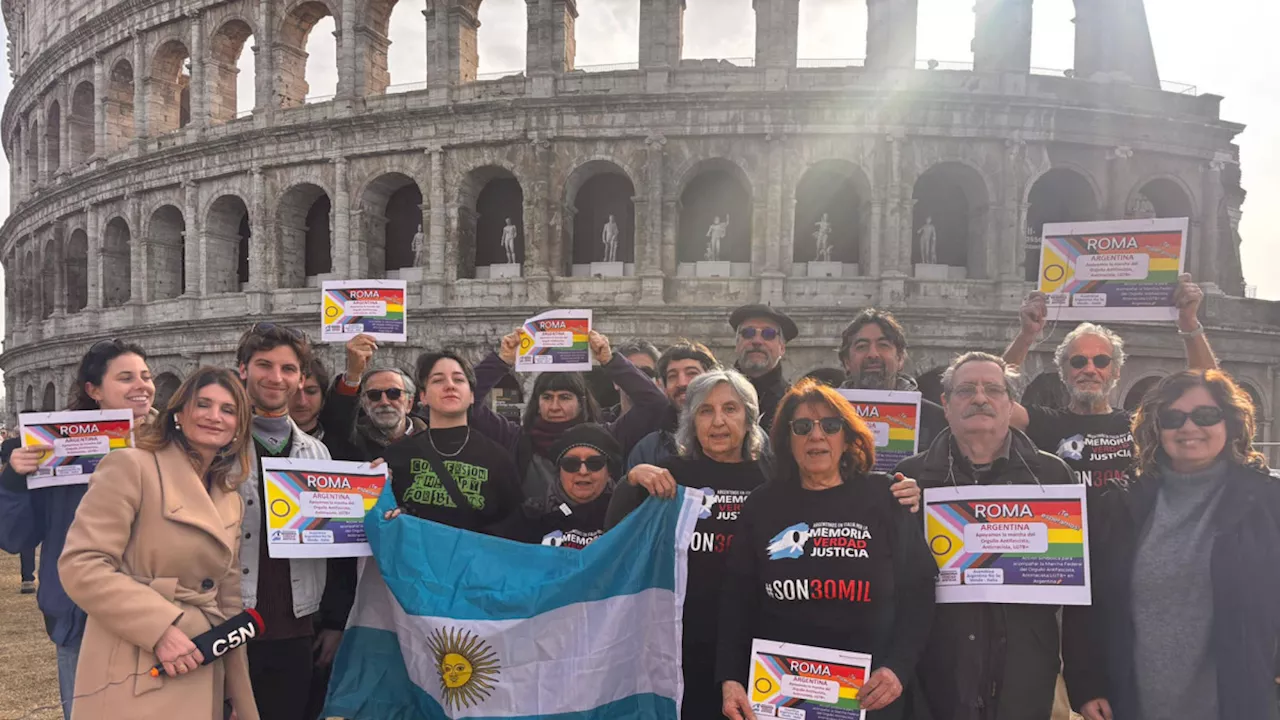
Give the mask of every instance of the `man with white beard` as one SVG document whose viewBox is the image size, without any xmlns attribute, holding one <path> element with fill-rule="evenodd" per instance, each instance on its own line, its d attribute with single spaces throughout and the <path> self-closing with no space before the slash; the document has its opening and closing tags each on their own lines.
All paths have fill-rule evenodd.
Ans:
<svg viewBox="0 0 1280 720">
<path fill-rule="evenodd" d="M 1110 562 L 1117 532 L 1130 523 L 1124 497 L 1134 475 L 1134 439 L 1131 431 L 1132 413 L 1111 405 L 1111 396 L 1119 380 L 1125 357 L 1122 338 L 1111 329 L 1092 323 L 1082 323 L 1067 334 L 1054 352 L 1055 364 L 1071 398 L 1067 408 L 1013 405 L 1010 425 L 1025 431 L 1040 450 L 1060 456 L 1088 491 L 1089 537 L 1095 606 L 1105 605 L 1110 599 L 1122 594 L 1114 584 L 1122 581 L 1123 569 Z M 1088 609 L 1069 608 L 1064 617 L 1067 627 L 1087 628 L 1089 632 L 1063 632 L 1064 675 L 1074 708 L 1090 720 L 1104 720 L 1093 699 L 1106 696 L 1096 665 L 1086 654 L 1107 632 L 1097 617 L 1089 617 Z M 1204 294 L 1187 273 L 1180 276 L 1173 300 L 1178 310 L 1177 331 L 1184 343 L 1190 369 L 1216 369 L 1217 363 L 1197 315 Z M 1020 366 L 1046 324 L 1048 312 L 1046 294 L 1033 291 L 1024 302 L 1020 312 L 1021 330 L 1004 354 L 1004 360 L 1012 366 Z"/>
</svg>

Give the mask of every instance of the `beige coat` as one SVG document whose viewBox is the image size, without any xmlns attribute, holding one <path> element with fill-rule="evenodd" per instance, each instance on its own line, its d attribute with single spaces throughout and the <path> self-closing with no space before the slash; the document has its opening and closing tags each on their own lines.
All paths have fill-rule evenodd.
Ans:
<svg viewBox="0 0 1280 720">
<path fill-rule="evenodd" d="M 172 445 L 156 453 L 131 448 L 112 452 L 99 463 L 70 528 L 58 568 L 67 595 L 88 614 L 77 670 L 72 720 L 222 720 L 224 698 L 230 697 L 240 720 L 258 720 L 243 646 L 213 662 L 178 678 L 151 678 L 146 672 L 158 662 L 152 651 L 166 629 L 174 624 L 192 638 L 241 611 L 238 549 L 244 506 L 238 494 L 215 487 L 207 492 L 184 452 Z"/>
</svg>

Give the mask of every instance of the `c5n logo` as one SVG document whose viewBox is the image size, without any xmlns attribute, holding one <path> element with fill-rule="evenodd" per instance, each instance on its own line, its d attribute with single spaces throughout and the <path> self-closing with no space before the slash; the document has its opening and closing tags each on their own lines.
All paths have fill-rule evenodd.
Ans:
<svg viewBox="0 0 1280 720">
<path fill-rule="evenodd" d="M 457 507 L 426 459 L 412 459 L 410 465 L 412 484 L 405 492 L 403 502 L 442 507 Z M 488 479 L 489 469 L 458 461 L 445 460 L 444 465 L 453 478 L 472 507 L 483 511 L 485 504 L 483 488 Z"/>
</svg>

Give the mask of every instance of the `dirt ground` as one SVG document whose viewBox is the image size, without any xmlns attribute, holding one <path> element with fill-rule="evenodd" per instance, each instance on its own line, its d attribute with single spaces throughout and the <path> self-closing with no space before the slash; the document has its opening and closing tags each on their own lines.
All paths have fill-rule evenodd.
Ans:
<svg viewBox="0 0 1280 720">
<path fill-rule="evenodd" d="M 42 618 L 37 608 L 35 595 L 19 595 L 20 573 L 18 556 L 0 552 L 0 720 L 60 720 L 62 716 L 59 705 L 55 648 L 46 635 Z M 40 706 L 49 709 L 27 715 Z"/>
</svg>

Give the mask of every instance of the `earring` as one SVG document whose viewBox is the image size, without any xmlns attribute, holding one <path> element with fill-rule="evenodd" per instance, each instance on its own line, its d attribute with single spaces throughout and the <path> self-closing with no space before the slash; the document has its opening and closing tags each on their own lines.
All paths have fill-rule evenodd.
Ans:
<svg viewBox="0 0 1280 720">
<path fill-rule="evenodd" d="M 181 432 L 182 428 L 180 423 L 176 415 L 172 416 L 172 423 L 175 430 Z"/>
</svg>

